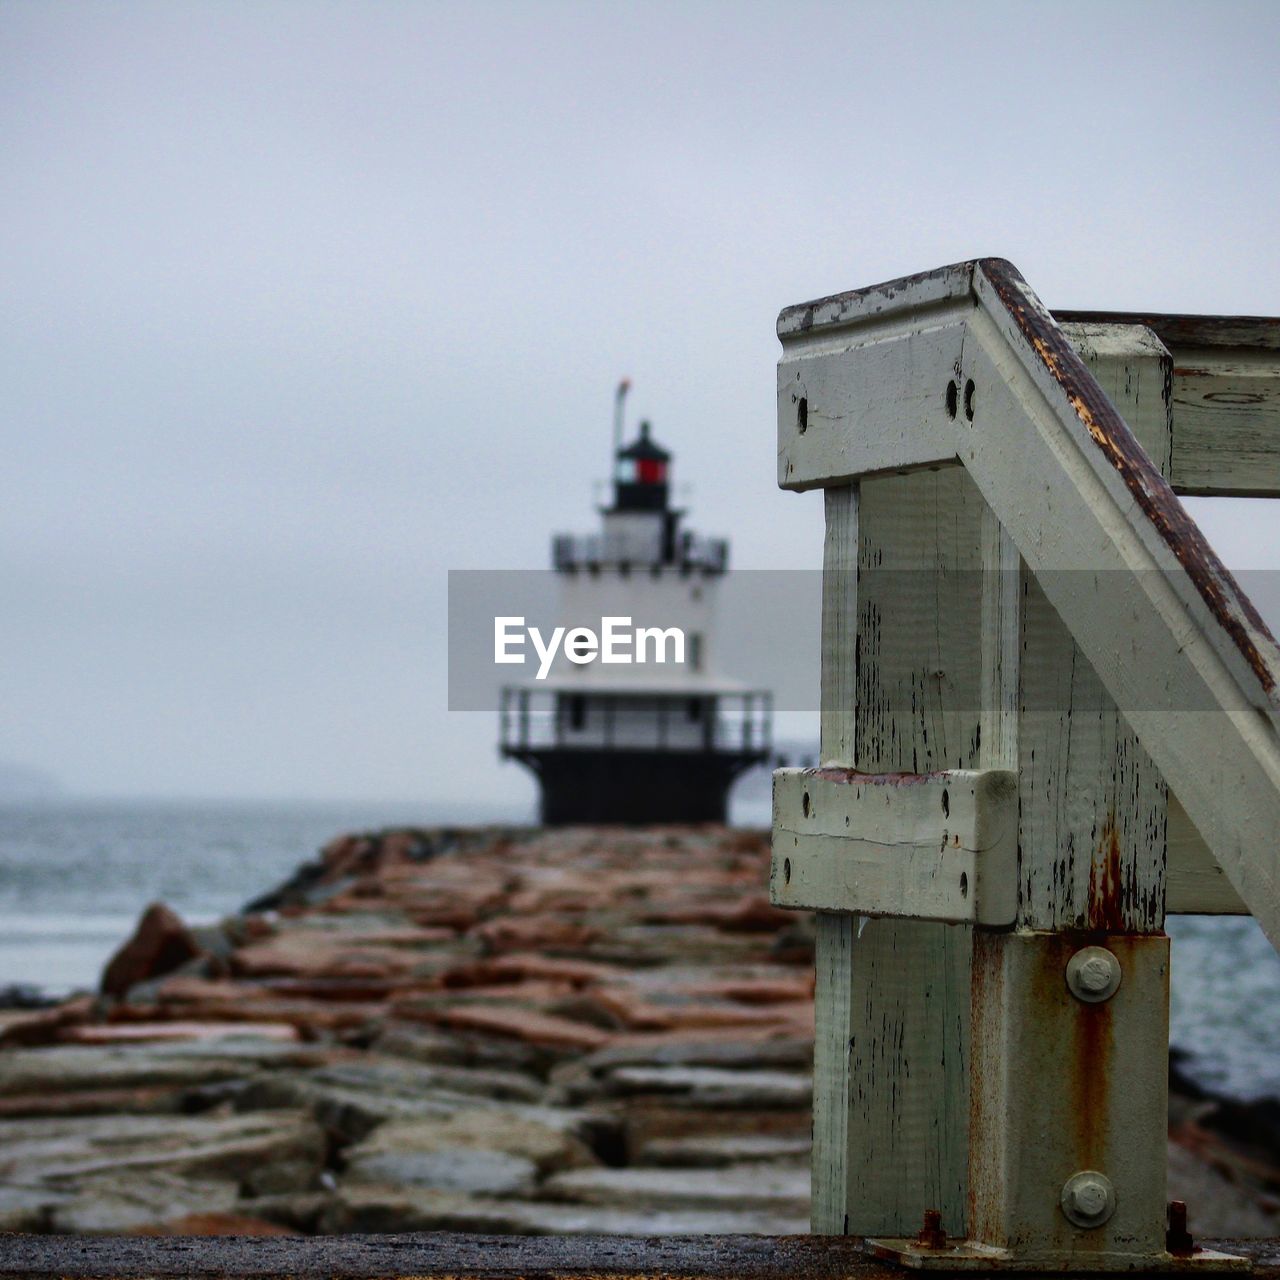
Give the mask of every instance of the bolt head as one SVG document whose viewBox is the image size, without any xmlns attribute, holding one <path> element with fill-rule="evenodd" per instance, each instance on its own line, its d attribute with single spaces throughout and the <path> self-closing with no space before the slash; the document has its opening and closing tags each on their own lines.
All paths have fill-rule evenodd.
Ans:
<svg viewBox="0 0 1280 1280">
<path fill-rule="evenodd" d="M 1073 955 L 1067 965 L 1066 980 L 1069 990 L 1080 1000 L 1091 1003 L 1096 1003 L 1109 999 L 1119 987 L 1122 975 L 1118 959 L 1104 947 L 1090 946 L 1082 949 Z"/>
<path fill-rule="evenodd" d="M 1097 957 L 1090 957 L 1084 961 L 1080 968 L 1078 979 L 1081 985 L 1091 992 L 1100 993 L 1106 989 L 1110 981 L 1110 969 L 1105 961 Z"/>
<path fill-rule="evenodd" d="M 1108 1198 L 1106 1188 L 1097 1180 L 1088 1180 L 1074 1187 L 1072 1193 L 1074 1206 L 1081 1215 L 1089 1217 L 1096 1217 L 1105 1210 Z"/>
<path fill-rule="evenodd" d="M 1107 1176 L 1095 1170 L 1085 1170 L 1072 1175 L 1063 1186 L 1060 1201 L 1065 1216 L 1075 1225 L 1082 1228 L 1092 1228 L 1104 1224 L 1116 1210 L 1116 1200 L 1114 1188 Z"/>
</svg>

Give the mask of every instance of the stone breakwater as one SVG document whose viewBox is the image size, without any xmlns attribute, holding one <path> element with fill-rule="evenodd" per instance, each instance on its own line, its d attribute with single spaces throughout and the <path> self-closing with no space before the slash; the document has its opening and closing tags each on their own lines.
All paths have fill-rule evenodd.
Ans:
<svg viewBox="0 0 1280 1280">
<path fill-rule="evenodd" d="M 765 896 L 769 845 L 765 833 L 710 828 L 401 830 L 338 838 L 283 886 L 215 927 L 191 929 L 163 906 L 152 906 L 103 974 L 102 992 L 47 1009 L 0 1012 L 0 1230 L 79 1232 L 289 1233 L 447 1230 L 489 1233 L 793 1233 L 807 1230 L 813 1017 L 811 921 L 770 907 Z M 1188 1087 L 1173 1094 L 1170 1190 L 1190 1202 L 1194 1229 L 1215 1234 L 1277 1234 L 1279 1119 L 1237 1111 Z"/>
</svg>

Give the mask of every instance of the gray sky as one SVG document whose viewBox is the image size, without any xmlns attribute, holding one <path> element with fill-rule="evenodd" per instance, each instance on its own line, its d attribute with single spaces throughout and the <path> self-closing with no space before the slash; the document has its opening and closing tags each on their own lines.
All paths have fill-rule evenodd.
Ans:
<svg viewBox="0 0 1280 1280">
<path fill-rule="evenodd" d="M 1274 4 L 456 4 L 166 4 L 0 3 L 0 269 L 3 275 L 0 682 L 4 708 L 0 758 L 51 770 L 73 791 L 124 794 L 521 800 L 533 787 L 515 766 L 496 766 L 493 716 L 445 712 L 445 582 L 448 568 L 542 568 L 553 528 L 590 527 L 593 483 L 607 471 L 611 390 L 622 373 L 634 378 L 633 408 L 673 450 L 696 528 L 731 535 L 739 567 L 814 567 L 820 562 L 821 499 L 774 488 L 774 316 L 783 305 L 984 253 L 1011 257 L 1049 306 L 1277 314 L 1280 308 L 1277 218 L 1280 7 Z M 1278 525 L 1234 507 L 1207 518 L 1230 561 L 1274 564 Z"/>
</svg>

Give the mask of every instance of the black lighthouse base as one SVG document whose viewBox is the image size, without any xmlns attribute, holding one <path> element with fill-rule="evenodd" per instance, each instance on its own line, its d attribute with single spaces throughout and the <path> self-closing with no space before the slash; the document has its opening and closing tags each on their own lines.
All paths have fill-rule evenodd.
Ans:
<svg viewBox="0 0 1280 1280">
<path fill-rule="evenodd" d="M 544 825 L 615 823 L 631 824 L 725 822 L 729 787 L 739 774 L 766 759 L 766 751 L 603 750 L 562 748 L 541 749 L 504 748 L 503 755 L 522 761 L 538 776 L 541 787 L 541 820 Z"/>
</svg>

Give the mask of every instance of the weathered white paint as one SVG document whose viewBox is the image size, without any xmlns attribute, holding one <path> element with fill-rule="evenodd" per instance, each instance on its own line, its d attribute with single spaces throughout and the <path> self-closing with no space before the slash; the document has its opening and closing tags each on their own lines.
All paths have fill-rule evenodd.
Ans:
<svg viewBox="0 0 1280 1280">
<path fill-rule="evenodd" d="M 970 322 L 969 368 L 980 388 L 983 418 L 962 459 L 1017 544 L 1028 567 L 1105 688 L 1274 942 L 1280 941 L 1280 884 L 1270 831 L 1280 828 L 1280 746 L 1276 708 L 1236 643 L 1209 609 L 1169 545 L 1091 439 L 1061 385 L 1034 359 L 1023 361 L 1025 342 L 999 310 L 979 309 Z M 1241 626 L 1261 653 L 1275 654 L 1270 639 L 1252 629 L 1241 612 Z M 1135 894 L 1149 893 L 1149 876 L 1134 885 Z M 1014 491 L 1026 483 L 1038 494 L 1035 500 Z"/>
<path fill-rule="evenodd" d="M 859 335 L 858 377 L 851 380 L 846 350 L 809 350 L 804 361 L 780 362 L 778 373 L 779 483 L 791 489 L 884 471 L 883 460 L 891 455 L 894 471 L 956 459 L 954 429 L 945 394 L 938 391 L 938 376 L 959 362 L 970 303 L 946 303 L 917 314 L 909 332 L 890 335 Z M 935 376 L 919 377 L 927 369 Z"/>
<path fill-rule="evenodd" d="M 825 310 L 841 317 L 829 331 L 816 313 L 808 327 L 786 311 L 778 334 L 804 351 L 804 358 L 779 362 L 779 482 L 784 488 L 804 489 L 874 474 L 956 462 L 960 456 L 965 417 L 947 412 L 946 383 L 959 365 L 973 300 L 955 287 L 942 289 L 920 285 L 919 301 L 905 288 L 875 309 L 834 300 Z M 1120 406 L 1119 389 L 1129 403 L 1126 421 L 1176 493 L 1192 495 L 1280 496 L 1280 354 L 1273 345 L 1251 345 L 1259 330 L 1246 326 L 1222 339 L 1236 345 L 1166 345 L 1150 327 L 1121 321 L 1065 321 L 1063 330 L 1109 396 Z M 911 382 L 901 401 L 908 414 L 894 413 L 892 387 L 905 385 L 904 374 Z M 1167 417 L 1169 437 L 1147 435 L 1144 425 Z M 851 374 L 843 357 L 856 348 L 862 368 Z"/>
<path fill-rule="evenodd" d="M 821 628 L 820 753 L 822 761 L 847 766 L 853 763 L 856 716 L 855 668 L 847 659 L 856 644 L 858 595 L 859 491 L 855 485 L 825 489 L 825 522 Z"/>
<path fill-rule="evenodd" d="M 1018 765 L 1017 731 L 1018 727 L 1021 654 L 1021 603 L 1023 587 L 1023 565 L 1015 545 L 987 504 L 983 501 L 980 519 L 981 585 L 979 735 L 978 762 L 984 769 L 1016 769 Z"/>
<path fill-rule="evenodd" d="M 1001 926 L 1013 923 L 1017 904 L 1017 778 L 1013 772 L 956 770 L 924 775 L 868 775 L 831 769 L 782 769 L 774 773 L 771 901 L 783 907 Z"/>
<path fill-rule="evenodd" d="M 1280 827 L 1280 712 L 1274 692 L 1280 674 L 1280 654 L 1153 472 L 1115 454 L 1125 441 L 1103 439 L 1080 390 L 1089 384 L 1085 369 L 1058 350 L 1035 345 L 1024 322 L 1029 315 L 1047 333 L 1054 323 L 1028 288 L 1016 286 L 1016 315 L 996 283 L 1000 264 L 969 264 L 973 303 L 966 319 L 961 368 L 948 372 L 925 360 L 917 374 L 942 397 L 951 378 L 973 388 L 974 420 L 962 413 L 942 428 L 933 416 L 908 411 L 879 452 L 870 441 L 865 450 L 869 472 L 893 471 L 906 439 L 912 461 L 957 453 L 1107 691 L 1180 800 L 1232 883 L 1274 942 L 1280 942 L 1280 862 L 1272 837 Z M 861 295 L 783 312 L 784 363 L 829 354 L 839 345 L 847 352 L 848 378 L 858 381 L 860 323 L 872 346 L 915 331 L 941 295 L 954 307 L 963 267 Z M 783 485 L 800 488 L 824 483 L 823 468 L 847 476 L 847 458 L 838 448 L 820 449 L 824 418 L 810 404 L 805 467 L 793 469 Z M 1180 522 L 1173 530 L 1156 521 L 1156 508 Z M 1140 487 L 1153 505 L 1139 505 L 1130 482 Z M 791 442 L 784 423 L 779 446 L 785 454 Z"/>
<path fill-rule="evenodd" d="M 1161 777 L 1036 580 L 1028 575 L 1022 597 L 1019 741 L 1020 813 L 1019 924 L 1031 929 L 1098 929 L 1153 932 L 1163 929 L 1167 812 L 1167 793 Z"/>
<path fill-rule="evenodd" d="M 1021 591 L 1018 767 L 1022 784 L 1020 841 L 1025 851 L 1020 882 L 1020 923 L 1029 928 L 1122 928 L 1142 933 L 1163 927 L 1168 793 L 1160 776 L 1037 581 L 1029 576 Z M 1158 338 L 1146 327 L 1109 324 L 1064 325 L 1064 332 L 1161 474 L 1168 476 L 1171 441 L 1170 356 Z"/>
</svg>

